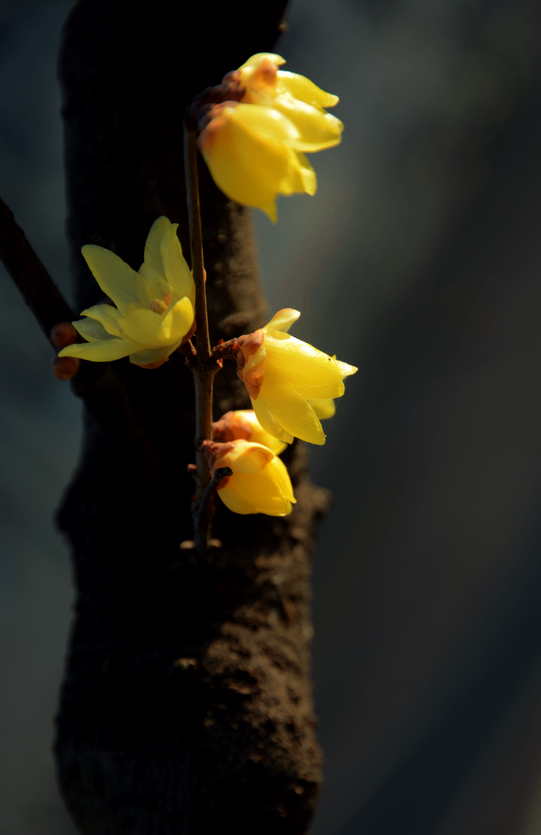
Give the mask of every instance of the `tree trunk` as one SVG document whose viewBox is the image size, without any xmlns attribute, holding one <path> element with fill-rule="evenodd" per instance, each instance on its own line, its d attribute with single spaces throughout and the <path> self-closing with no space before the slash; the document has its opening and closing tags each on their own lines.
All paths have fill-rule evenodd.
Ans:
<svg viewBox="0 0 541 835">
<path fill-rule="evenodd" d="M 304 446 L 297 444 L 287 452 L 298 503 L 290 517 L 235 516 L 219 503 L 213 533 L 220 542 L 203 565 L 185 543 L 192 538 L 190 505 L 193 483 L 185 468 L 194 458 L 193 381 L 177 353 L 163 367 L 148 372 L 123 360 L 107 365 L 83 363 L 74 386 L 85 401 L 85 438 L 80 468 L 59 512 L 59 524 L 72 542 L 77 595 L 75 615 L 57 724 L 56 754 L 62 793 L 81 832 L 90 835 L 164 835 L 171 833 L 305 833 L 314 809 L 321 778 L 310 684 L 310 554 L 315 522 L 327 499 L 307 481 Z M 60 56 L 69 214 L 68 226 L 78 309 L 97 302 L 101 294 L 79 251 L 88 242 L 110 248 L 136 269 L 142 261 L 144 241 L 154 219 L 163 214 L 178 223 L 183 252 L 189 257 L 182 142 L 182 114 L 193 96 L 258 51 L 272 51 L 286 3 L 279 1 L 258 6 L 244 2 L 220 8 L 162 0 L 79 0 L 66 22 Z M 264 310 L 248 211 L 223 197 L 201 163 L 200 174 L 211 336 L 214 343 L 262 325 Z M 216 420 L 225 410 L 247 406 L 244 388 L 228 367 L 216 376 Z"/>
</svg>

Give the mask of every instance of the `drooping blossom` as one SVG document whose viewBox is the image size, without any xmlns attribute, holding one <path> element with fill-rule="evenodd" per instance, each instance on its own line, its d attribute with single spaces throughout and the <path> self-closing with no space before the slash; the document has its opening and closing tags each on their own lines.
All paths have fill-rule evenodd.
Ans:
<svg viewBox="0 0 541 835">
<path fill-rule="evenodd" d="M 277 54 L 260 53 L 251 57 L 239 69 L 223 79 L 236 79 L 244 93 L 239 100 L 222 102 L 211 107 L 204 118 L 198 144 L 215 182 L 228 197 L 242 204 L 262 209 L 272 220 L 276 220 L 275 198 L 280 194 L 307 193 L 313 195 L 316 190 L 316 175 L 305 154 L 334 146 L 340 142 L 343 124 L 324 109 L 338 103 L 338 97 L 325 92 L 304 76 L 277 69 L 286 61 Z"/>
<path fill-rule="evenodd" d="M 323 444 L 326 439 L 319 419 L 331 416 L 334 408 L 333 400 L 344 394 L 343 378 L 356 372 L 356 368 L 324 353 L 287 333 L 289 327 L 301 316 L 297 310 L 284 309 L 275 314 L 267 325 L 251 334 L 244 335 L 233 341 L 236 350 L 237 374 L 246 386 L 257 419 L 262 428 L 279 439 L 289 442 L 295 437 L 316 444 Z"/>
</svg>

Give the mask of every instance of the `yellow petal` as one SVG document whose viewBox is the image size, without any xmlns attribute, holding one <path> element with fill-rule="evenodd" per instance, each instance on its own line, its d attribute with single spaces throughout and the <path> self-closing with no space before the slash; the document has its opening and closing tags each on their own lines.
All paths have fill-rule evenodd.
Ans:
<svg viewBox="0 0 541 835">
<path fill-rule="evenodd" d="M 122 339 L 113 338 L 102 341 L 98 341 L 90 343 L 80 343 L 68 346 L 59 352 L 59 356 L 69 356 L 76 357 L 93 361 L 111 361 L 125 357 L 133 351 L 135 346 L 132 343 Z"/>
<path fill-rule="evenodd" d="M 271 462 L 274 457 L 273 452 L 265 446 L 241 439 L 232 442 L 236 445 L 227 455 L 227 464 L 223 464 L 217 461 L 215 466 L 230 466 L 235 473 L 255 474 L 261 472 Z"/>
<path fill-rule="evenodd" d="M 317 187 L 317 180 L 315 172 L 307 157 L 301 152 L 296 152 L 297 162 L 301 185 L 300 189 L 312 196 L 315 194 Z"/>
<path fill-rule="evenodd" d="M 240 79 L 240 83 L 246 89 L 242 98 L 243 103 L 259 104 L 271 106 L 277 89 L 277 64 L 267 56 L 263 55 L 258 62 L 248 66 L 244 66 L 239 69 Z"/>
<path fill-rule="evenodd" d="M 257 400 L 251 399 L 252 406 L 257 419 L 262 428 L 268 433 L 278 439 L 286 443 L 292 443 L 294 439 L 292 434 L 286 431 L 283 427 L 277 420 L 262 399 L 258 396 Z"/>
<path fill-rule="evenodd" d="M 294 386 L 309 399 L 334 398 L 341 396 L 344 392 L 342 381 L 343 377 L 355 372 L 353 367 L 332 358 L 308 344 L 289 335 L 271 332 L 265 335 L 266 364 L 264 386 L 271 379 L 280 378 Z"/>
<path fill-rule="evenodd" d="M 144 366 L 162 359 L 173 353 L 181 344 L 181 339 L 177 343 L 159 348 L 153 349 L 146 349 L 137 351 L 129 355 L 130 362 L 134 364 Z"/>
<path fill-rule="evenodd" d="M 161 347 L 163 343 L 159 342 L 157 336 L 158 329 L 162 322 L 162 317 L 148 309 L 140 307 L 131 310 L 124 318 L 120 319 L 119 324 L 128 339 L 138 344 L 139 351 L 144 347 L 151 347 L 156 348 Z"/>
<path fill-rule="evenodd" d="M 274 109 L 257 105 L 240 104 L 236 107 L 225 108 L 219 116 L 201 133 L 200 146 L 212 176 L 218 186 L 228 197 L 242 204 L 260 208 L 274 220 L 276 215 L 274 203 L 277 193 L 291 193 L 302 190 L 302 185 L 298 160 L 288 141 L 293 138 L 299 138 L 296 129 L 284 116 Z"/>
<path fill-rule="evenodd" d="M 80 335 L 89 342 L 93 342 L 110 338 L 110 335 L 105 330 L 100 322 L 90 319 L 85 318 L 71 323 Z"/>
<path fill-rule="evenodd" d="M 256 405 L 261 399 L 281 427 L 293 436 L 318 445 L 324 444 L 325 438 L 320 421 L 314 411 L 305 398 L 301 396 L 295 387 L 284 382 L 278 378 L 268 385 L 266 379 L 258 399 L 253 405 L 259 420 L 264 425 L 260 418 Z"/>
<path fill-rule="evenodd" d="M 337 145 L 341 140 L 341 134 L 343 130 L 343 123 L 332 115 L 294 98 L 288 94 L 275 96 L 273 107 L 283 114 L 294 124 L 298 131 L 300 138 L 291 140 L 292 147 L 297 150 L 313 152 Z"/>
<path fill-rule="evenodd" d="M 136 288 L 139 300 L 144 307 L 148 307 L 155 298 L 164 299 L 168 296 L 172 297 L 173 291 L 173 287 L 155 269 L 144 263 L 137 274 L 136 281 Z"/>
<path fill-rule="evenodd" d="M 265 474 L 270 476 L 275 484 L 278 486 L 285 500 L 292 503 L 296 503 L 289 474 L 282 460 L 275 456 L 266 469 Z"/>
<path fill-rule="evenodd" d="M 171 224 L 167 217 L 161 215 L 153 224 L 148 235 L 145 246 L 144 255 L 144 263 L 159 274 L 164 276 L 164 265 L 162 259 L 160 246 L 163 236 Z"/>
<path fill-rule="evenodd" d="M 82 248 L 82 253 L 97 282 L 102 290 L 114 303 L 121 313 L 125 314 L 128 304 L 133 303 L 139 303 L 136 288 L 136 272 L 129 267 L 124 261 L 111 251 L 95 245 L 87 245 Z"/>
<path fill-rule="evenodd" d="M 282 488 L 282 479 L 274 480 L 277 474 L 276 469 L 272 468 L 255 475 L 250 475 L 243 473 L 235 473 L 231 480 L 236 493 L 254 506 L 254 512 L 259 512 L 268 515 L 279 516 L 288 515 L 292 511 L 291 503 L 292 492 L 289 488 L 286 495 Z M 277 458 L 276 461 L 284 467 L 285 477 L 289 482 L 289 477 L 282 462 Z"/>
<path fill-rule="evenodd" d="M 187 297 L 195 301 L 195 287 L 192 275 L 182 253 L 181 246 L 177 234 L 178 224 L 171 224 L 165 232 L 161 241 L 160 249 L 165 271 L 165 277 L 179 298 Z"/>
<path fill-rule="evenodd" d="M 273 330 L 283 332 L 287 332 L 293 323 L 299 319 L 301 313 L 295 309 L 285 308 L 278 311 L 262 329 L 265 333 Z"/>
<path fill-rule="evenodd" d="M 319 419 L 328 419 L 334 416 L 337 408 L 333 399 L 317 399 L 308 401 Z"/>
<path fill-rule="evenodd" d="M 278 94 L 288 93 L 297 99 L 317 107 L 325 108 L 333 106 L 337 104 L 340 99 L 336 96 L 325 92 L 307 78 L 298 74 L 280 70 L 278 73 Z"/>
<path fill-rule="evenodd" d="M 249 424 L 251 435 L 249 440 L 255 443 L 269 448 L 275 455 L 279 455 L 287 446 L 287 442 L 280 440 L 270 433 L 264 430 L 257 419 L 254 410 L 237 410 L 234 414 Z"/>
<path fill-rule="evenodd" d="M 289 476 L 283 462 L 279 459 L 267 448 L 243 439 L 238 439 L 227 445 L 228 450 L 220 459 L 215 462 L 214 469 L 228 465 L 234 472 L 218 490 L 220 496 L 226 505 L 235 512 L 244 514 L 261 512 L 270 515 L 280 516 L 291 512 L 291 503 L 295 501 Z"/>
<path fill-rule="evenodd" d="M 229 510 L 242 515 L 253 514 L 257 512 L 254 505 L 234 490 L 230 480 L 224 487 L 218 487 L 217 494 Z"/>
<path fill-rule="evenodd" d="M 120 336 L 120 327 L 118 323 L 121 316 L 117 308 L 107 304 L 98 304 L 82 311 L 81 315 L 87 316 L 88 318 L 93 319 L 101 323 L 106 332 L 114 336 Z"/>
<path fill-rule="evenodd" d="M 249 58 L 239 69 L 242 69 L 246 67 L 250 67 L 258 64 L 264 59 L 268 59 L 277 66 L 280 66 L 286 63 L 286 60 L 278 54 L 270 53 L 256 53 Z"/>
<path fill-rule="evenodd" d="M 189 298 L 184 297 L 174 304 L 168 312 L 161 318 L 161 322 L 156 332 L 156 337 L 159 345 L 167 345 L 182 339 L 188 332 L 193 324 L 194 316 L 194 308 Z"/>
</svg>

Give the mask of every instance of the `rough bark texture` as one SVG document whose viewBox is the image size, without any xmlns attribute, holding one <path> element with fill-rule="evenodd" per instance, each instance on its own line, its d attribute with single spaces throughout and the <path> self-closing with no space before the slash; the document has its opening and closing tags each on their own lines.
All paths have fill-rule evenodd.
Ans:
<svg viewBox="0 0 541 835">
<path fill-rule="evenodd" d="M 193 485 L 185 467 L 193 458 L 193 382 L 177 354 L 161 368 L 148 372 L 127 362 L 82 368 L 75 387 L 87 403 L 85 441 L 80 468 L 59 513 L 60 524 L 73 544 L 77 596 L 75 616 L 57 725 L 56 755 L 63 796 L 82 833 L 90 835 L 164 835 L 171 833 L 304 833 L 311 819 L 320 783 L 320 752 L 315 738 L 310 679 L 310 554 L 315 520 L 325 506 L 325 496 L 307 481 L 303 446 L 288 451 L 298 502 L 291 517 L 235 516 L 219 505 L 213 533 L 223 544 L 204 565 L 178 543 L 192 539 L 190 504 Z M 64 106 L 69 222 L 78 309 L 97 302 L 101 293 L 80 255 L 80 247 L 89 241 L 112 249 L 136 269 L 141 262 L 145 238 L 154 219 L 163 213 L 177 223 L 184 252 L 189 253 L 182 154 L 182 120 L 185 107 L 195 94 L 241 64 L 252 53 L 272 50 L 284 10 L 284 2 L 207 7 L 201 3 L 83 0 L 75 6 L 65 26 L 60 67 Z M 202 164 L 200 170 L 211 336 L 213 343 L 261 325 L 264 312 L 248 212 L 219 194 Z M 216 415 L 246 404 L 244 389 L 229 368 L 216 377 Z"/>
</svg>

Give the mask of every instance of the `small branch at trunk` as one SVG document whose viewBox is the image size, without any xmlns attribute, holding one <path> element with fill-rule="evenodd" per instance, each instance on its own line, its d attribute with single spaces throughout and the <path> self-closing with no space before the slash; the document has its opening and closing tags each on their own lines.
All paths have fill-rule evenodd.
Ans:
<svg viewBox="0 0 541 835">
<path fill-rule="evenodd" d="M 231 476 L 234 472 L 228 467 L 223 467 L 217 469 L 209 483 L 198 506 L 197 513 L 194 512 L 194 523 L 195 545 L 196 549 L 200 556 L 205 556 L 207 549 L 210 525 L 213 514 L 213 501 L 216 489 L 221 482 L 227 477 Z"/>
<path fill-rule="evenodd" d="M 16 224 L 12 212 L 0 198 L 0 257 L 48 340 L 51 342 L 51 331 L 54 326 L 63 321 L 72 321 L 75 317 L 73 313 L 30 244 L 21 228 Z"/>
</svg>

